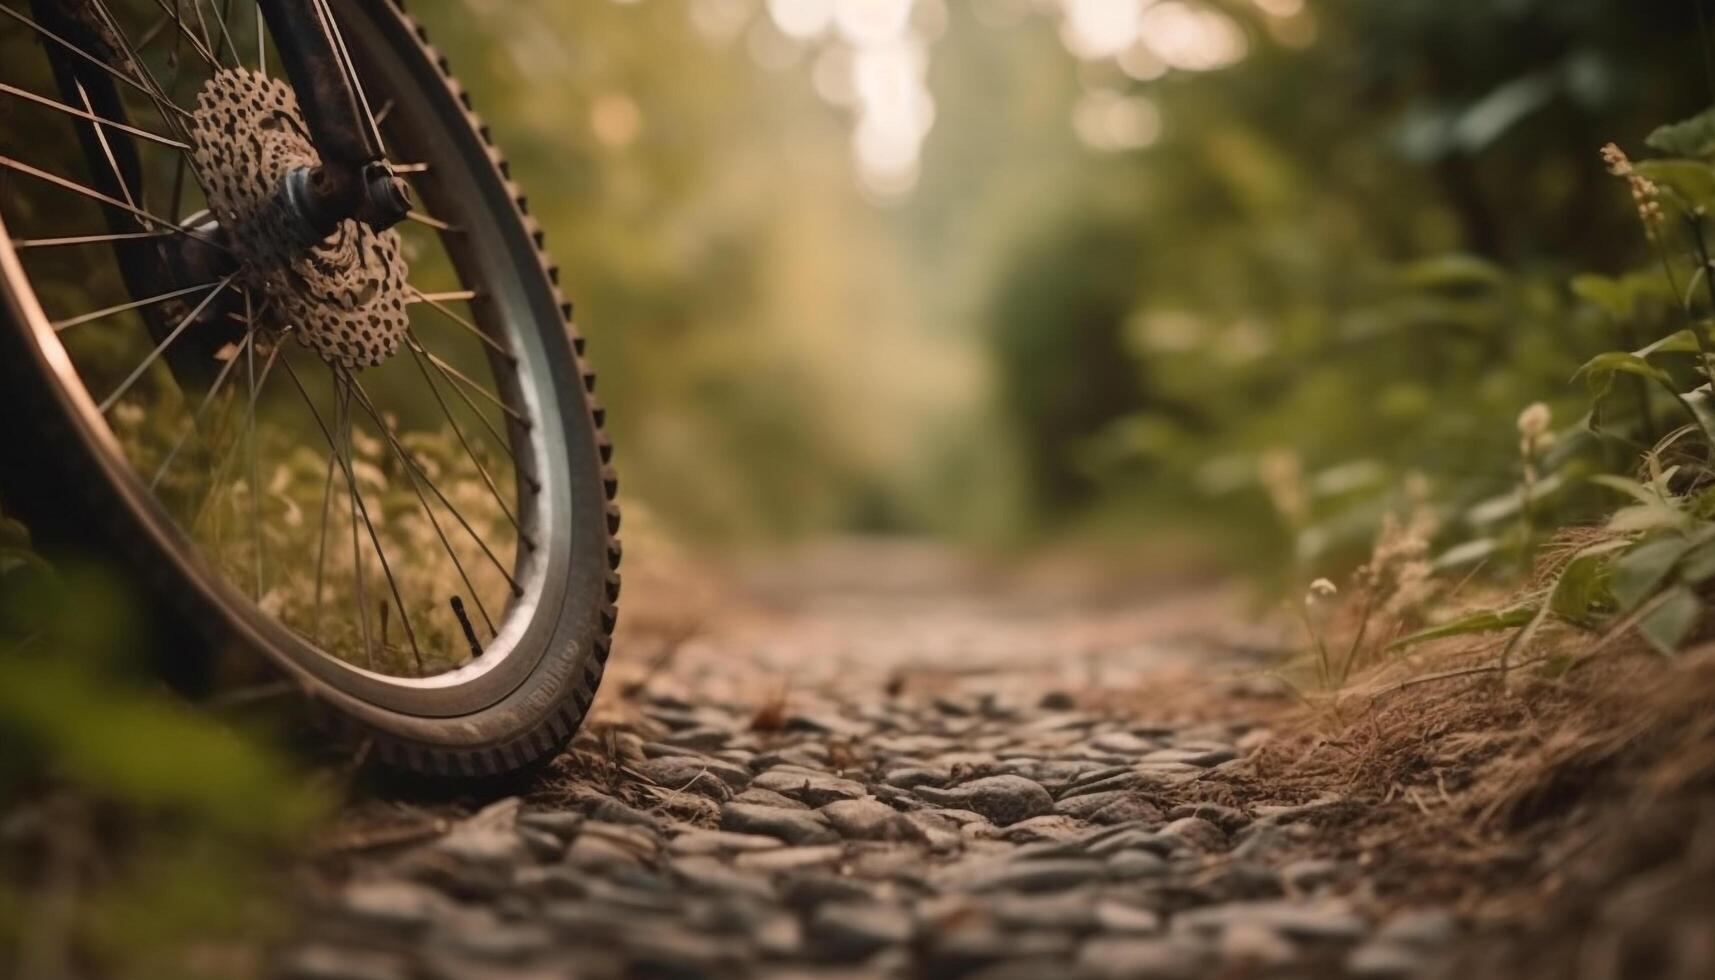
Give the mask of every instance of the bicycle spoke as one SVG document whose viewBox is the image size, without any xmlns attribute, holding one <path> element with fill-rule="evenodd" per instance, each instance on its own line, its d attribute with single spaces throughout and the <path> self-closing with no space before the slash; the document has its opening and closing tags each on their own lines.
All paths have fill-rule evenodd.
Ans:
<svg viewBox="0 0 1715 980">
<path fill-rule="evenodd" d="M 129 233 L 110 233 L 35 239 L 15 239 L 10 243 L 14 249 L 21 250 L 40 248 L 109 243 L 119 241 L 170 237 L 172 231 L 150 231 Z"/>
<path fill-rule="evenodd" d="M 333 447 L 346 482 L 358 614 L 360 622 L 364 657 L 368 668 L 374 669 L 374 658 L 371 645 L 366 584 L 357 526 L 360 514 L 361 496 L 355 482 L 351 460 L 351 441 L 350 392 L 338 384 L 336 375 L 336 419 L 340 432 L 340 443 Z M 361 508 L 361 515 L 365 525 L 369 523 L 366 508 Z"/>
<path fill-rule="evenodd" d="M 142 375 L 221 292 L 229 285 L 238 273 L 229 275 L 188 313 L 181 319 L 179 323 L 132 372 L 98 407 L 98 412 L 105 415 Z"/>
<path fill-rule="evenodd" d="M 407 214 L 407 218 L 439 231 L 451 233 L 462 231 L 458 227 L 427 214 L 412 209 Z"/>
<path fill-rule="evenodd" d="M 471 399 L 459 385 L 436 364 L 430 361 L 470 412 L 474 414 L 497 445 L 512 459 L 515 470 L 519 469 L 517 460 L 511 449 L 510 440 L 500 433 L 488 416 Z M 421 369 L 426 359 L 426 351 L 414 342 L 414 337 L 408 337 L 409 342 L 407 348 Z M 440 398 L 438 388 L 430 381 L 431 390 L 435 392 L 444 412 L 456 430 L 462 435 L 451 413 Z"/>
<path fill-rule="evenodd" d="M 266 54 L 265 23 L 260 5 L 252 3 L 254 14 L 258 73 L 265 77 L 268 76 Z"/>
<path fill-rule="evenodd" d="M 463 290 L 428 293 L 411 286 L 412 298 L 407 302 L 424 302 L 431 303 L 461 301 L 467 301 L 475 298 L 478 294 L 476 290 Z"/>
<path fill-rule="evenodd" d="M 315 0 L 338 55 L 341 67 L 367 123 L 376 146 L 385 147 L 379 129 L 379 123 L 371 109 L 362 81 L 356 70 L 328 0 Z"/>
<path fill-rule="evenodd" d="M 381 564 L 410 643 L 420 674 L 421 670 L 421 653 L 384 550 L 367 510 L 363 497 L 356 485 L 350 461 L 350 397 L 349 378 L 342 379 L 336 371 L 337 402 L 345 424 L 343 453 L 340 461 L 354 505 L 354 514 L 360 514 Z M 289 360 L 282 359 L 288 373 L 329 444 L 336 452 L 340 450 Z M 356 546 L 356 528 L 354 515 L 354 559 L 357 563 L 360 616 L 363 624 L 365 653 L 367 658 L 370 644 L 367 614 L 367 600 L 364 594 L 361 557 Z"/>
<path fill-rule="evenodd" d="M 193 413 L 190 425 L 176 441 L 155 471 L 148 484 L 151 490 L 155 489 L 166 474 L 182 449 L 200 426 L 201 419 L 236 366 L 239 357 L 235 356 L 224 364 Z M 240 342 L 241 347 L 249 349 L 252 345 L 255 334 L 252 329 Z"/>
<path fill-rule="evenodd" d="M 80 195 L 127 212 L 147 223 L 152 224 L 173 233 L 198 240 L 217 248 L 224 252 L 229 251 L 222 243 L 205 235 L 177 225 L 159 216 L 66 178 L 48 172 L 8 157 L 0 156 L 0 166 L 49 182 Z"/>
<path fill-rule="evenodd" d="M 155 104 L 158 110 L 170 110 L 188 118 L 193 118 L 193 113 L 168 100 L 164 100 L 143 82 L 114 68 L 98 57 L 44 27 L 32 19 L 0 3 L 0 13 L 19 21 L 115 78 L 144 94 Z M 163 118 L 173 125 L 171 117 L 163 111 Z"/>
<path fill-rule="evenodd" d="M 492 478 L 477 456 L 465 435 L 417 353 L 413 350 L 410 354 L 463 449 L 522 543 L 532 551 L 535 547 L 535 541 L 523 532 L 521 527 Z M 514 459 L 514 473 L 521 477 Z"/>
<path fill-rule="evenodd" d="M 409 303 L 424 303 L 459 325 L 504 358 L 509 363 L 516 363 L 516 358 L 501 344 L 471 321 L 444 305 L 443 301 L 462 301 L 474 298 L 477 294 L 475 290 L 468 290 L 439 293 L 424 293 L 411 285 Z"/>
<path fill-rule="evenodd" d="M 461 383 L 482 396 L 526 428 L 530 428 L 531 424 L 524 416 L 506 404 L 498 396 L 467 376 L 435 354 L 424 348 L 413 332 L 407 330 L 407 337 L 410 344 L 426 355 L 442 374 Z"/>
<path fill-rule="evenodd" d="M 101 309 L 63 320 L 54 321 L 51 325 L 56 332 L 122 312 L 133 310 L 200 291 L 214 288 L 220 283 L 212 282 L 184 288 L 138 300 L 132 301 Z"/>
<path fill-rule="evenodd" d="M 252 540 L 252 552 L 254 575 L 253 597 L 259 602 L 263 594 L 262 575 L 262 546 L 260 504 L 261 493 L 255 423 L 258 389 L 254 358 L 254 345 L 248 345 L 245 351 L 246 368 L 249 397 L 245 437 L 249 455 Z M 252 313 L 250 292 L 245 291 L 245 318 L 249 328 L 247 339 L 255 329 Z"/>
<path fill-rule="evenodd" d="M 190 150 L 189 144 L 147 130 L 101 116 L 85 109 L 78 108 L 0 81 L 0 93 L 23 99 L 59 112 L 87 120 L 166 146 L 181 150 Z"/>
<path fill-rule="evenodd" d="M 333 455 L 330 451 L 326 466 L 322 507 L 318 538 L 318 551 L 315 578 L 312 621 L 312 638 L 319 644 L 321 640 L 321 614 L 328 524 L 331 506 L 334 465 Z"/>
<path fill-rule="evenodd" d="M 234 66 L 242 66 L 242 59 L 230 33 L 227 22 L 230 11 L 230 0 L 224 0 L 225 7 L 224 11 L 211 0 L 209 4 L 210 11 L 214 15 L 220 36 L 229 52 L 231 53 Z M 218 55 L 218 45 L 210 45 L 215 48 Z"/>
<path fill-rule="evenodd" d="M 158 102 L 178 108 L 131 45 L 127 36 L 107 5 L 106 0 L 91 0 L 94 8 L 106 21 L 109 29 L 140 79 L 151 87 Z M 176 129 L 181 137 L 188 143 L 191 139 L 190 135 L 177 118 L 168 118 L 168 125 Z M 218 68 L 218 62 L 214 62 L 214 67 Z"/>
<path fill-rule="evenodd" d="M 197 54 L 215 70 L 219 70 L 220 66 L 218 60 L 208 46 L 191 31 L 185 22 L 177 0 L 170 7 L 167 0 L 155 0 L 156 4 L 165 12 L 178 29 L 178 36 L 189 42 Z M 140 47 L 147 42 L 140 42 Z"/>
<path fill-rule="evenodd" d="M 403 448 L 395 434 L 376 409 L 360 382 L 353 378 L 352 383 L 360 403 L 381 431 L 396 457 L 415 476 L 410 479 L 412 488 L 444 549 L 451 559 L 460 578 L 476 603 L 479 611 L 491 635 L 495 635 L 495 628 L 478 591 L 470 579 L 457 553 L 453 548 L 417 482 L 417 477 L 425 481 L 448 508 L 452 509 L 441 492 L 426 475 L 419 464 Z"/>
</svg>

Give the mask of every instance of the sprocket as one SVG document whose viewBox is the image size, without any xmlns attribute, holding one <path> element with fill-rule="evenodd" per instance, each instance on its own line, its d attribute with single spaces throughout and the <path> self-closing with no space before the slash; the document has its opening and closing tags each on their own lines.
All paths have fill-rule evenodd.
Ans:
<svg viewBox="0 0 1715 980">
<path fill-rule="evenodd" d="M 305 250 L 296 233 L 295 217 L 280 191 L 288 173 L 321 164 L 292 90 L 285 82 L 239 67 L 216 72 L 199 91 L 191 132 L 197 173 L 214 218 L 225 231 L 249 284 L 268 298 L 272 323 L 293 327 L 301 342 L 330 364 L 352 369 L 376 366 L 396 353 L 407 332 L 407 268 L 396 231 L 376 231 L 354 219 L 347 219 L 327 238 Z"/>
</svg>

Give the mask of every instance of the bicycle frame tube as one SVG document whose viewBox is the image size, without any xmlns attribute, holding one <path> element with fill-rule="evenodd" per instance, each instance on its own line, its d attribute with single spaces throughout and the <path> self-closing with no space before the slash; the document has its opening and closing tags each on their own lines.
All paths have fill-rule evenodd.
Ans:
<svg viewBox="0 0 1715 980">
<path fill-rule="evenodd" d="M 409 207 L 403 184 L 386 167 L 378 133 L 354 89 L 349 63 L 336 34 L 330 6 L 323 0 L 256 0 L 264 16 L 322 162 L 288 190 L 316 238 L 326 237 L 346 218 L 357 218 L 379 230 L 403 220 Z"/>
</svg>

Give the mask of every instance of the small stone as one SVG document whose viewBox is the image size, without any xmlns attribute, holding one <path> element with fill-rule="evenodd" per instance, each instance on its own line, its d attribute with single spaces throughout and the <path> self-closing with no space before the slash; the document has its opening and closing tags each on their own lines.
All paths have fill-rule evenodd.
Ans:
<svg viewBox="0 0 1715 980">
<path fill-rule="evenodd" d="M 1081 825 L 1069 817 L 1059 814 L 1047 814 L 1020 821 L 1009 826 L 999 835 L 1001 839 L 1017 844 L 1058 843 L 1074 839 L 1086 832 Z"/>
<path fill-rule="evenodd" d="M 478 928 L 459 929 L 436 938 L 464 956 L 491 963 L 516 964 L 524 963 L 547 949 L 551 944 L 551 936 L 544 926 L 536 924 L 504 924 L 489 922 Z"/>
<path fill-rule="evenodd" d="M 595 801 L 588 814 L 592 819 L 615 824 L 624 824 L 646 828 L 659 831 L 659 822 L 652 816 L 636 809 L 618 800 L 610 798 L 602 798 Z"/>
<path fill-rule="evenodd" d="M 1062 890 L 1101 880 L 1107 876 L 1107 867 L 1103 862 L 1090 859 L 1074 858 L 1010 862 L 995 870 L 978 876 L 966 882 L 967 889 L 973 891 L 1012 891 L 1034 893 Z"/>
<path fill-rule="evenodd" d="M 1258 922 L 1238 922 L 1229 926 L 1222 932 L 1219 946 L 1222 957 L 1229 963 L 1268 967 L 1281 966 L 1293 960 L 1297 952 L 1289 941 L 1269 926 Z"/>
<path fill-rule="evenodd" d="M 665 737 L 665 741 L 673 746 L 703 751 L 711 751 L 725 746 L 731 739 L 732 733 L 724 728 L 708 726 L 700 726 L 674 732 Z"/>
<path fill-rule="evenodd" d="M 1122 798 L 1108 803 L 1089 815 L 1088 821 L 1100 825 L 1128 824 L 1159 821 L 1161 817 L 1160 809 L 1150 800 L 1134 794 L 1122 794 Z"/>
<path fill-rule="evenodd" d="M 518 825 L 551 834 L 563 840 L 568 840 L 577 834 L 586 819 L 584 815 L 578 812 L 561 810 L 551 811 L 526 811 L 519 814 Z"/>
<path fill-rule="evenodd" d="M 590 872 L 610 872 L 628 868 L 638 868 L 642 866 L 642 858 L 636 851 L 610 838 L 589 834 L 582 834 L 574 841 L 567 851 L 564 859 L 567 864 Z"/>
<path fill-rule="evenodd" d="M 1281 868 L 1281 876 L 1286 885 L 1295 891 L 1308 893 L 1317 891 L 1336 882 L 1339 877 L 1341 866 L 1337 861 L 1329 859 L 1304 859 L 1287 864 Z"/>
<path fill-rule="evenodd" d="M 516 832 L 532 856 L 541 861 L 549 862 L 559 860 L 566 850 L 566 841 L 554 834 L 521 824 Z"/>
<path fill-rule="evenodd" d="M 1199 850 L 1209 852 L 1225 849 L 1227 845 L 1226 835 L 1213 823 L 1200 817 L 1185 817 L 1171 822 L 1162 828 L 1161 834 L 1179 836 Z"/>
<path fill-rule="evenodd" d="M 787 906 L 800 911 L 809 911 L 826 902 L 858 903 L 878 900 L 880 890 L 869 883 L 840 875 L 834 872 L 817 872 L 813 871 L 792 876 L 783 886 L 782 900 Z"/>
<path fill-rule="evenodd" d="M 819 811 L 840 834 L 848 839 L 865 840 L 889 840 L 902 838 L 906 833 L 901 815 L 891 807 L 875 799 L 839 800 L 822 807 Z"/>
<path fill-rule="evenodd" d="M 1197 817 L 1209 821 L 1227 833 L 1233 833 L 1251 822 L 1249 817 L 1235 808 L 1212 803 L 1205 803 L 1184 804 L 1173 808 L 1167 815 L 1170 820 Z"/>
<path fill-rule="evenodd" d="M 829 775 L 775 767 L 755 777 L 754 786 L 795 799 L 811 807 L 818 807 L 840 800 L 858 799 L 868 795 L 861 783 Z"/>
<path fill-rule="evenodd" d="M 1009 929 L 1036 929 L 1087 932 L 1097 928 L 1096 908 L 1088 891 L 1040 895 L 1010 895 L 998 897 L 990 907 L 991 914 L 1000 925 Z"/>
<path fill-rule="evenodd" d="M 1154 741 L 1142 738 L 1128 732 L 1112 732 L 1098 736 L 1090 741 L 1089 746 L 1099 751 L 1129 757 L 1141 757 L 1156 750 L 1159 746 Z"/>
<path fill-rule="evenodd" d="M 395 954 L 377 951 L 345 949 L 326 945 L 303 947 L 286 957 L 279 975 L 284 980 L 405 980 L 409 975 L 403 959 Z"/>
<path fill-rule="evenodd" d="M 837 842 L 840 836 L 828 825 L 827 819 L 815 812 L 732 802 L 721 807 L 721 829 L 740 833 L 761 834 L 778 838 L 790 844 L 800 845 Z"/>
<path fill-rule="evenodd" d="M 1104 934 L 1152 935 L 1161 932 L 1163 927 L 1160 915 L 1155 911 L 1115 901 L 1102 901 L 1095 904 L 1094 913 L 1097 929 Z"/>
<path fill-rule="evenodd" d="M 1381 926 L 1376 935 L 1377 940 L 1434 949 L 1443 946 L 1455 939 L 1461 930 L 1458 921 L 1450 912 L 1438 909 L 1401 912 Z"/>
<path fill-rule="evenodd" d="M 1107 865 L 1110 873 L 1115 879 L 1130 880 L 1159 876 L 1165 874 L 1168 869 L 1167 862 L 1161 857 L 1146 850 L 1127 850 L 1115 854 L 1107 859 Z"/>
<path fill-rule="evenodd" d="M 1177 938 L 1143 938 L 1098 936 L 1087 941 L 1079 952 L 1078 963 L 1091 976 L 1121 980 L 1193 980 L 1207 975 L 1208 954 L 1200 947 Z"/>
<path fill-rule="evenodd" d="M 1423 951 L 1410 945 L 1378 939 L 1354 948 L 1346 960 L 1346 968 L 1353 976 L 1378 980 L 1416 976 L 1424 970 L 1427 960 Z"/>
<path fill-rule="evenodd" d="M 1352 942 L 1362 938 L 1368 930 L 1365 922 L 1353 913 L 1344 901 L 1330 900 L 1314 903 L 1298 903 L 1287 900 L 1272 901 L 1237 902 L 1188 910 L 1176 916 L 1175 927 L 1202 934 L 1217 934 L 1235 925 L 1261 924 L 1289 938 L 1310 942 Z"/>
<path fill-rule="evenodd" d="M 353 881 L 343 889 L 339 905 L 344 914 L 354 920 L 402 935 L 413 935 L 425 930 L 448 903 L 440 893 L 429 887 L 409 881 Z"/>
<path fill-rule="evenodd" d="M 801 846 L 743 853 L 736 856 L 733 863 L 738 870 L 764 873 L 774 873 L 835 864 L 841 860 L 845 853 L 844 847 L 838 844 Z"/>
<path fill-rule="evenodd" d="M 775 792 L 757 787 L 754 785 L 733 797 L 732 801 L 737 803 L 806 811 L 812 808 L 799 801 Z"/>
<path fill-rule="evenodd" d="M 684 789 L 697 780 L 710 777 L 717 779 L 735 792 L 741 792 L 749 786 L 753 777 L 747 767 L 705 756 L 677 755 L 651 759 L 639 766 L 640 771 L 658 785 Z"/>
<path fill-rule="evenodd" d="M 751 927 L 751 937 L 759 952 L 769 958 L 784 959 L 801 955 L 803 948 L 803 930 L 798 918 L 790 914 L 778 913 Z"/>
<path fill-rule="evenodd" d="M 947 789 L 937 789 L 925 786 L 917 789 L 917 794 L 930 802 L 943 806 L 967 809 L 978 813 L 997 825 L 1003 826 L 1046 813 L 1053 809 L 1054 801 L 1040 784 L 1020 776 L 1001 775 L 981 778 Z"/>
<path fill-rule="evenodd" d="M 783 847 L 782 840 L 772 836 L 713 830 L 693 830 L 682 833 L 668 844 L 669 853 L 682 856 L 731 854 L 776 849 Z"/>
<path fill-rule="evenodd" d="M 913 923 L 910 915 L 903 910 L 890 905 L 875 903 L 828 903 L 819 907 L 808 922 L 807 936 L 813 948 L 834 959 L 850 961 L 864 958 L 884 948 L 907 943 L 913 936 Z"/>
<path fill-rule="evenodd" d="M 1127 768 L 1117 771 L 1099 770 L 1088 775 L 1101 777 L 1074 780 L 1071 786 L 1061 792 L 1059 799 L 1063 802 L 1082 796 L 1123 791 L 1147 791 L 1159 788 L 1162 784 L 1160 777 L 1152 773 Z"/>
<path fill-rule="evenodd" d="M 1141 761 L 1148 763 L 1176 763 L 1201 768 L 1208 768 L 1237 758 L 1237 749 L 1227 746 L 1216 748 L 1176 748 L 1153 751 L 1144 756 Z"/>
<path fill-rule="evenodd" d="M 903 789 L 914 789 L 921 786 L 928 786 L 938 788 L 944 787 L 950 779 L 950 771 L 936 767 L 909 767 L 892 770 L 882 779 L 885 784 Z"/>
<path fill-rule="evenodd" d="M 1070 693 L 1060 690 L 1054 690 L 1045 693 L 1039 700 L 1037 704 L 1038 708 L 1047 711 L 1070 711 L 1076 707 L 1076 700 Z"/>
<path fill-rule="evenodd" d="M 702 856 L 669 859 L 669 867 L 687 886 L 698 891 L 724 896 L 741 895 L 770 902 L 774 897 L 774 889 L 770 879 L 764 876 L 742 873 L 735 870 L 719 858 Z"/>
<path fill-rule="evenodd" d="M 913 833 L 935 853 L 944 854 L 958 851 L 963 846 L 963 836 L 958 829 L 958 825 L 947 819 L 940 813 L 933 811 L 918 811 L 904 815 L 907 824 Z"/>
</svg>

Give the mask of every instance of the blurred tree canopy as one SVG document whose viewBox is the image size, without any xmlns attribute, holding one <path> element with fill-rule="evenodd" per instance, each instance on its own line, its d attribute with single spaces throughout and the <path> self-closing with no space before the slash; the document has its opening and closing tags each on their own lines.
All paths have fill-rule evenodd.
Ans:
<svg viewBox="0 0 1715 980">
<path fill-rule="evenodd" d="M 1237 56 L 1219 65 L 1149 65 L 1150 23 L 1124 52 L 1075 52 L 1073 0 L 981 0 L 913 5 L 934 110 L 914 188 L 878 203 L 854 175 L 846 111 L 823 92 L 831 34 L 787 38 L 761 2 L 729 0 L 531 5 L 433 0 L 416 5 L 494 123 L 545 225 L 597 354 L 630 488 L 679 526 L 736 535 L 828 528 L 910 529 L 1009 536 L 1102 513 L 1217 506 L 1226 525 L 1272 527 L 1256 461 L 1288 444 L 1304 474 L 1342 466 L 1323 491 L 1340 501 L 1396 489 L 1410 469 L 1472 479 L 1460 492 L 1476 500 L 1509 480 L 1510 418 L 1527 401 L 1574 395 L 1565 382 L 1588 355 L 1613 344 L 1612 328 L 1571 303 L 1566 284 L 1576 270 L 1621 271 L 1641 256 L 1631 217 L 1595 152 L 1607 140 L 1636 145 L 1656 122 L 1686 115 L 1710 99 L 1694 4 L 1613 5 L 1591 0 L 1233 0 L 1173 6 L 1211 11 L 1237 32 Z"/>
</svg>

